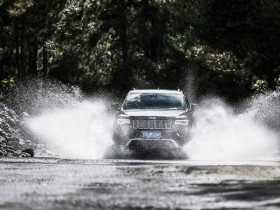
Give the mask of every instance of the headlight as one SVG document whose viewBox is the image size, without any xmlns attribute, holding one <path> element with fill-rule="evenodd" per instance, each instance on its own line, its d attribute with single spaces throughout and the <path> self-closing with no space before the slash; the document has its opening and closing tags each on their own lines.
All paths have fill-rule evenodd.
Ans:
<svg viewBox="0 0 280 210">
<path fill-rule="evenodd" d="M 128 119 L 117 119 L 117 123 L 121 125 L 126 124 L 130 124 L 130 120 Z"/>
<path fill-rule="evenodd" d="M 175 120 L 175 124 L 178 125 L 188 125 L 189 121 L 190 120 Z"/>
</svg>

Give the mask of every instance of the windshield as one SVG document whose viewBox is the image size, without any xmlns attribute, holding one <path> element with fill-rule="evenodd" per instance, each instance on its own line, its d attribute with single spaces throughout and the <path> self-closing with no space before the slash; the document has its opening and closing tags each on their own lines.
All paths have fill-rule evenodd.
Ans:
<svg viewBox="0 0 280 210">
<path fill-rule="evenodd" d="M 127 96 L 125 102 L 124 100 L 123 108 L 124 110 L 137 109 L 168 109 L 173 110 L 171 109 L 178 110 L 182 110 L 186 109 L 186 102 L 183 94 L 173 94 L 167 93 L 169 94 L 159 93 L 132 93 Z"/>
</svg>

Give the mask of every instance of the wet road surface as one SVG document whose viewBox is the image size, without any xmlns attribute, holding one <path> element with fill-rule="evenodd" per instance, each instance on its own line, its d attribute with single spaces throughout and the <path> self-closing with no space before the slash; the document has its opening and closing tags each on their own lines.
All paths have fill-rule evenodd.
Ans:
<svg viewBox="0 0 280 210">
<path fill-rule="evenodd" d="M 184 161 L 149 161 L 127 160 L 73 160 L 50 158 L 34 158 L 30 159 L 0 159 L 0 209 L 16 209 L 20 210 L 37 209 L 155 209 L 250 209 L 275 209 L 280 208 L 280 162 L 276 161 L 234 162 L 230 163 L 216 162 Z"/>
</svg>

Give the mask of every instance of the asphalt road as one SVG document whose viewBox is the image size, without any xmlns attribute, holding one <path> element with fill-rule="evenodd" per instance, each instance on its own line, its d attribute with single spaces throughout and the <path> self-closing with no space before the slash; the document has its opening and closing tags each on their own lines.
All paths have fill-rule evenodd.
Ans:
<svg viewBox="0 0 280 210">
<path fill-rule="evenodd" d="M 275 209 L 280 208 L 280 161 L 231 162 L 226 162 L 168 161 L 109 160 L 73 160 L 49 158 L 33 158 L 31 159 L 0 159 L 0 209 L 16 209 L 20 210 L 35 209 L 133 209 L 228 209 Z"/>
</svg>

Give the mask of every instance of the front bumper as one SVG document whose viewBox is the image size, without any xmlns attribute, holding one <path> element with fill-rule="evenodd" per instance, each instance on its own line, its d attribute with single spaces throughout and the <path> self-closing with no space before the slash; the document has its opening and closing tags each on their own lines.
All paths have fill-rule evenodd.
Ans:
<svg viewBox="0 0 280 210">
<path fill-rule="evenodd" d="M 180 148 L 180 147 L 176 141 L 172 139 L 149 139 L 137 138 L 133 138 L 135 139 L 130 139 L 126 145 L 126 146 L 128 149 L 139 150 L 147 150 L 160 148 L 160 149 L 164 148 L 173 149 Z"/>
<path fill-rule="evenodd" d="M 172 148 L 181 147 L 185 145 L 189 141 L 190 137 L 190 125 L 185 125 L 175 124 L 175 118 L 160 117 L 155 120 L 151 120 L 146 117 L 130 117 L 130 124 L 115 124 L 114 129 L 113 139 L 116 144 L 119 145 L 125 146 L 129 148 L 137 147 L 141 148 L 145 147 L 162 148 Z M 144 133 L 153 133 L 155 134 L 146 134 Z M 159 135 L 155 133 L 161 133 Z"/>
</svg>

